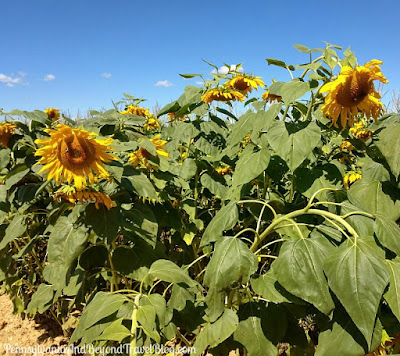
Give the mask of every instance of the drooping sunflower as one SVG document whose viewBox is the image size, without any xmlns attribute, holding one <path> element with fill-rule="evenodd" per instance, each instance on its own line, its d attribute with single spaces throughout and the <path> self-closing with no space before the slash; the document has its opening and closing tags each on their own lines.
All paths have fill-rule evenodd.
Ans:
<svg viewBox="0 0 400 356">
<path fill-rule="evenodd" d="M 143 147 L 139 147 L 137 150 L 129 155 L 129 162 L 135 167 L 139 165 L 142 167 L 151 170 L 158 168 L 151 163 L 147 158 L 156 158 Z M 156 151 L 156 155 L 159 156 L 170 157 L 164 146 L 168 142 L 164 140 L 160 140 L 161 133 L 149 140 L 154 144 Z"/>
<path fill-rule="evenodd" d="M 55 192 L 54 197 L 59 202 L 62 200 L 66 201 L 74 205 L 78 202 L 82 204 L 94 203 L 97 210 L 100 208 L 99 204 L 103 204 L 108 210 L 111 208 L 116 206 L 116 204 L 108 195 L 104 193 L 91 188 L 92 189 L 77 190 L 71 186 L 65 186 Z"/>
<path fill-rule="evenodd" d="M 340 115 L 340 120 L 343 130 L 348 122 L 351 127 L 357 119 L 358 114 L 360 113 L 368 117 L 372 117 L 376 120 L 383 112 L 383 104 L 379 101 L 380 95 L 375 89 L 373 81 L 378 80 L 385 84 L 389 83 L 382 73 L 379 65 L 384 62 L 377 60 L 372 60 L 363 66 L 356 66 L 354 69 L 349 66 L 344 66 L 336 80 L 322 86 L 320 92 L 328 92 L 325 98 L 325 102 L 322 108 L 323 114 L 332 120 L 333 125 L 337 127 L 337 121 Z"/>
<path fill-rule="evenodd" d="M 213 101 L 221 101 L 225 102 L 232 101 L 239 101 L 243 102 L 245 98 L 244 94 L 238 91 L 228 87 L 221 87 L 219 88 L 213 88 L 208 90 L 201 98 L 202 101 L 206 103 L 210 103 Z"/>
<path fill-rule="evenodd" d="M 15 132 L 16 124 L 12 123 L 8 123 L 6 122 L 0 124 L 0 146 L 7 148 L 10 139 Z"/>
<path fill-rule="evenodd" d="M 359 121 L 359 122 L 355 124 L 351 127 L 349 131 L 352 135 L 361 140 L 365 142 L 366 141 L 371 137 L 374 131 L 366 129 L 366 127 L 363 121 Z"/>
<path fill-rule="evenodd" d="M 263 100 L 265 100 L 270 103 L 279 102 L 280 102 L 282 101 L 282 97 L 278 95 L 272 94 L 268 91 L 264 92 L 261 96 Z"/>
<path fill-rule="evenodd" d="M 348 172 L 343 178 L 343 183 L 347 190 L 351 188 L 349 187 L 356 181 L 362 178 L 362 174 L 357 172 Z"/>
<path fill-rule="evenodd" d="M 257 90 L 258 90 L 258 86 L 264 87 L 264 83 L 261 79 L 263 78 L 255 76 L 254 76 L 246 74 L 238 74 L 224 84 L 227 86 L 239 91 L 245 95 L 246 95 L 251 92 L 253 88 Z"/>
<path fill-rule="evenodd" d="M 151 115 L 148 108 L 145 108 L 132 105 L 127 105 L 129 106 L 126 106 L 125 110 L 120 112 L 120 114 L 131 114 L 140 116 L 144 117 L 148 117 L 151 116 Z"/>
<path fill-rule="evenodd" d="M 152 131 L 160 128 L 160 125 L 157 119 L 151 116 L 149 116 L 146 120 L 145 125 L 144 123 L 143 128 L 147 131 Z"/>
<path fill-rule="evenodd" d="M 113 150 L 109 145 L 113 142 L 113 138 L 101 139 L 95 139 L 96 134 L 87 131 L 82 129 L 72 128 L 66 125 L 57 125 L 55 129 L 45 129 L 44 131 L 50 135 L 50 138 L 34 140 L 36 144 L 44 146 L 36 151 L 35 155 L 41 157 L 37 164 L 45 164 L 39 172 L 48 171 L 46 176 L 47 180 L 55 179 L 58 184 L 66 180 L 70 185 L 73 181 L 77 190 L 81 190 L 87 186 L 86 177 L 92 185 L 99 178 L 110 178 L 109 174 L 105 168 L 103 162 L 109 162 L 117 158 L 106 152 Z"/>
<path fill-rule="evenodd" d="M 46 108 L 45 111 L 46 114 L 51 118 L 53 122 L 59 119 L 60 117 L 60 111 L 59 109 L 51 108 Z"/>
</svg>

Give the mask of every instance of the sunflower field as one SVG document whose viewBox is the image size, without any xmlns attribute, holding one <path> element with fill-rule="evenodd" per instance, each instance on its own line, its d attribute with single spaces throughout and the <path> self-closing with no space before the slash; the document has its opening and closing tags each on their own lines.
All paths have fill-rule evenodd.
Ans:
<svg viewBox="0 0 400 356">
<path fill-rule="evenodd" d="M 1 112 L 0 133 L 0 287 L 12 299 L 15 312 L 31 317 L 38 313 L 53 318 L 74 345 L 114 346 L 128 343 L 130 355 L 165 355 L 163 351 L 140 352 L 141 348 L 156 345 L 186 348 L 180 355 L 246 355 L 250 356 L 301 355 L 327 356 L 400 354 L 400 114 L 385 112 L 377 86 L 388 82 L 382 71 L 382 62 L 374 59 L 361 66 L 352 51 L 328 43 L 325 48 L 310 49 L 300 44 L 294 47 L 304 54 L 304 64 L 296 65 L 269 58 L 267 65 L 282 67 L 282 77 L 289 73 L 291 80 L 265 83 L 262 78 L 242 72 L 240 64 L 226 73 L 213 72 L 211 80 L 200 74 L 180 74 L 185 78 L 203 80 L 203 86 L 187 86 L 181 96 L 157 113 L 151 113 L 142 100 L 127 94 L 113 109 L 103 112 L 91 111 L 88 119 L 72 120 L 55 109 Z M 239 116 L 233 108 L 244 108 Z"/>
</svg>

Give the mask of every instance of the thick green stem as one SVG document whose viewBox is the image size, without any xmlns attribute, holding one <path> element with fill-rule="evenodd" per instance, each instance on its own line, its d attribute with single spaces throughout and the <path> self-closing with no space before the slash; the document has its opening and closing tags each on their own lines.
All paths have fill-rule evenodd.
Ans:
<svg viewBox="0 0 400 356">
<path fill-rule="evenodd" d="M 139 302 L 141 295 L 142 294 L 138 294 L 135 298 L 134 303 L 134 308 L 132 314 L 131 338 L 130 349 L 130 356 L 137 356 L 136 350 L 137 338 L 137 328 L 138 324 L 137 317 L 137 313 L 139 306 Z"/>
</svg>

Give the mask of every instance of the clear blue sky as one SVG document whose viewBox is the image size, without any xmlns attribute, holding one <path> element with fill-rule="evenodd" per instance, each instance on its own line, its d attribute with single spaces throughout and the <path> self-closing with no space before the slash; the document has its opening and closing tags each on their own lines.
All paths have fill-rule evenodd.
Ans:
<svg viewBox="0 0 400 356">
<path fill-rule="evenodd" d="M 203 58 L 219 66 L 243 62 L 245 71 L 262 76 L 268 85 L 273 77 L 279 80 L 289 80 L 285 70 L 268 67 L 265 58 L 270 57 L 296 64 L 307 61 L 307 57 L 293 48 L 293 44 L 303 44 L 309 47 L 321 47 L 325 41 L 354 49 L 360 65 L 374 58 L 385 61 L 382 69 L 390 83 L 385 87 L 389 92 L 385 101 L 390 99 L 391 91 L 400 89 L 400 48 L 398 44 L 400 32 L 400 4 L 399 0 L 331 1 L 298 0 L 279 1 L 193 0 L 177 1 L 145 0 L 141 1 L 71 0 L 5 0 L 1 2 L 0 107 L 7 111 L 14 109 L 31 110 L 53 107 L 74 113 L 90 109 L 112 108 L 112 101 L 118 101 L 124 92 L 148 99 L 147 106 L 152 107 L 156 101 L 162 106 L 177 98 L 187 84 L 195 84 L 196 80 L 184 80 L 177 73 L 209 73 L 211 68 L 201 60 Z M 158 82 L 164 81 L 172 86 L 154 86 Z"/>
</svg>

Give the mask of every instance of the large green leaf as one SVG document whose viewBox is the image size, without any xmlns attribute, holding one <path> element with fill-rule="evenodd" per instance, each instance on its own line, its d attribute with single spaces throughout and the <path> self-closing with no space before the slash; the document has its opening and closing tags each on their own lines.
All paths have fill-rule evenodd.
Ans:
<svg viewBox="0 0 400 356">
<path fill-rule="evenodd" d="M 158 196 L 156 191 L 153 185 L 147 177 L 147 176 L 142 173 L 137 173 L 127 176 L 123 176 L 121 183 L 124 188 L 130 191 L 135 191 L 138 195 L 142 197 L 151 199 L 158 200 Z"/>
<path fill-rule="evenodd" d="M 200 181 L 203 187 L 207 188 L 211 193 L 220 198 L 223 199 L 225 198 L 228 192 L 228 187 L 222 183 L 220 182 L 225 180 L 221 179 L 218 180 L 208 174 L 203 174 L 200 179 Z"/>
<path fill-rule="evenodd" d="M 27 165 L 21 164 L 23 165 L 18 165 L 13 168 L 12 169 L 7 175 L 6 178 L 5 185 L 7 189 L 11 188 L 12 186 L 20 181 L 29 173 L 30 169 L 25 166 Z"/>
<path fill-rule="evenodd" d="M 277 280 L 275 273 L 270 269 L 268 272 L 260 276 L 256 276 L 251 279 L 251 285 L 255 293 L 256 293 L 265 299 L 274 303 L 281 303 L 286 302 L 290 303 L 291 301 L 285 297 L 285 290 L 281 286 Z"/>
<path fill-rule="evenodd" d="M 208 265 L 204 278 L 204 284 L 210 286 L 214 286 L 221 290 L 223 290 L 237 283 L 246 284 L 252 274 L 256 271 L 258 264 L 257 257 L 253 254 L 245 243 L 238 238 L 232 237 L 222 237 L 216 244 L 214 253 Z"/>
<path fill-rule="evenodd" d="M 384 251 L 379 248 L 371 236 L 358 237 L 356 241 L 348 240 L 340 246 L 326 258 L 324 269 L 328 279 L 329 286 L 338 298 L 355 324 L 364 336 L 369 347 L 372 341 L 372 335 L 378 308 L 383 292 L 387 285 L 390 277 L 387 264 L 385 263 Z"/>
<path fill-rule="evenodd" d="M 376 235 L 378 239 L 381 244 L 397 254 L 400 257 L 400 228 L 396 222 L 384 215 L 377 214 L 375 218 L 374 229 Z"/>
<path fill-rule="evenodd" d="M 160 336 L 156 329 L 157 326 L 156 321 L 156 311 L 152 305 L 145 305 L 139 307 L 137 313 L 137 319 L 141 326 L 144 332 L 150 337 L 158 343 L 160 342 Z"/>
<path fill-rule="evenodd" d="M 396 149 L 396 148 L 400 147 L 400 124 L 395 124 L 389 125 L 381 130 L 378 135 L 378 141 L 374 142 L 386 159 L 395 177 L 398 178 L 400 174 L 400 150 Z"/>
<path fill-rule="evenodd" d="M 319 145 L 321 138 L 321 130 L 315 122 L 311 122 L 304 127 L 290 135 L 286 124 L 282 121 L 277 121 L 271 126 L 267 135 L 270 145 L 279 156 L 286 160 L 286 162 L 291 171 L 293 171 L 308 157 L 309 157 L 315 147 Z"/>
<path fill-rule="evenodd" d="M 400 216 L 400 202 L 398 201 L 394 203 L 390 196 L 385 194 L 382 190 L 382 184 L 377 181 L 368 182 L 361 179 L 355 182 L 350 188 L 348 192 L 348 198 L 351 203 L 359 207 L 372 214 L 380 214 L 385 215 L 393 220 L 397 220 Z"/>
<path fill-rule="evenodd" d="M 233 185 L 238 186 L 247 183 L 256 178 L 267 168 L 270 160 L 270 154 L 268 149 L 262 149 L 257 152 L 246 151 L 242 154 L 237 162 L 234 173 L 232 177 Z"/>
<path fill-rule="evenodd" d="M 120 323 L 122 323 L 122 319 L 118 319 L 113 322 L 108 326 L 106 327 L 100 336 L 95 339 L 98 340 L 109 340 L 116 341 L 120 342 L 127 337 L 131 336 L 131 332 L 125 326 Z"/>
<path fill-rule="evenodd" d="M 25 232 L 27 228 L 26 221 L 26 217 L 27 216 L 16 214 L 10 224 L 6 227 L 5 234 L 3 238 L 0 242 L 0 250 L 1 250 L 10 242 L 17 238 L 22 236 Z"/>
<path fill-rule="evenodd" d="M 195 342 L 193 346 L 195 349 L 194 355 L 197 356 L 201 355 L 203 351 L 205 351 L 207 347 L 214 347 L 218 345 L 225 340 L 234 333 L 238 326 L 238 316 L 234 311 L 226 308 L 224 312 L 220 318 L 213 323 L 206 323 L 201 331 L 197 337 Z"/>
<path fill-rule="evenodd" d="M 86 218 L 85 220 L 88 226 L 92 228 L 95 233 L 99 236 L 107 239 L 108 242 L 111 242 L 115 237 L 119 229 L 121 222 L 121 218 L 120 207 L 115 207 L 108 210 L 104 205 L 100 205 L 98 210 L 94 204 L 89 204 L 86 208 Z"/>
<path fill-rule="evenodd" d="M 385 293 L 384 297 L 392 311 L 399 321 L 400 323 L 400 257 L 397 257 L 393 260 L 388 260 L 386 261 L 389 267 L 390 273 L 390 282 L 388 291 Z"/>
<path fill-rule="evenodd" d="M 239 218 L 237 206 L 235 201 L 231 201 L 231 202 L 223 207 L 214 217 L 208 225 L 205 231 L 201 240 L 200 247 L 203 247 L 212 242 L 217 241 L 221 237 L 224 230 L 229 230 L 235 226 Z"/>
<path fill-rule="evenodd" d="M 10 153 L 11 155 L 11 151 L 8 149 L 1 148 L 0 151 L 0 171 L 7 167 L 7 166 L 9 163 L 11 158 Z"/>
<path fill-rule="evenodd" d="M 334 308 L 334 304 L 330 294 L 328 285 L 323 270 L 323 264 L 325 259 L 334 249 L 328 240 L 322 237 L 308 238 L 292 239 L 283 243 L 278 257 L 274 262 L 274 271 L 277 277 L 278 282 L 289 292 L 298 297 L 312 304 L 322 312 L 328 315 Z"/>
<path fill-rule="evenodd" d="M 185 283 L 191 287 L 197 283 L 189 277 L 188 272 L 184 270 L 171 261 L 162 259 L 156 261 L 152 264 L 148 273 L 152 278 L 156 277 L 164 281 L 171 283 Z"/>
<path fill-rule="evenodd" d="M 40 313 L 44 313 L 52 304 L 54 291 L 53 293 L 53 286 L 41 283 L 36 292 L 32 296 L 31 300 L 27 307 L 27 312 L 33 315 L 37 312 Z"/>
</svg>

